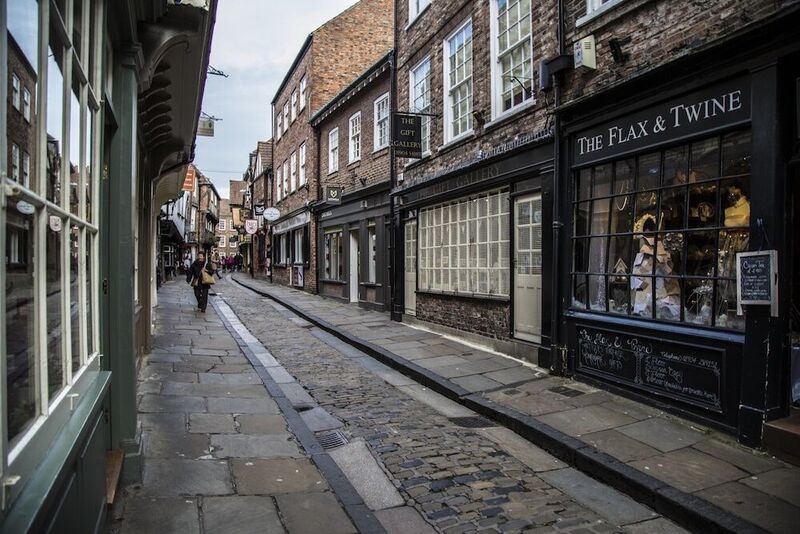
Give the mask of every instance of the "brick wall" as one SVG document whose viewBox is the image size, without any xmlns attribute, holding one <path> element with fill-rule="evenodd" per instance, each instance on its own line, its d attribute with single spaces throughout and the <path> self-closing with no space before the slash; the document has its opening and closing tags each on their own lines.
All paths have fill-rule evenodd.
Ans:
<svg viewBox="0 0 800 534">
<path fill-rule="evenodd" d="M 225 230 L 220 229 L 220 224 L 217 225 L 216 234 L 218 236 L 225 236 L 226 245 L 225 247 L 217 246 L 215 249 L 220 255 L 229 256 L 238 254 L 238 242 L 232 246 L 230 244 L 230 237 L 233 236 L 238 235 L 238 232 L 232 228 L 232 215 L 228 199 L 220 199 L 219 206 L 219 215 L 220 223 L 225 220 Z"/>
<path fill-rule="evenodd" d="M 396 19 L 396 36 L 398 108 L 401 112 L 409 109 L 409 72 L 429 55 L 431 59 L 431 102 L 433 112 L 441 115 L 431 121 L 431 156 L 405 167 L 410 160 L 399 159 L 398 172 L 402 172 L 406 181 L 418 179 L 472 158 L 482 150 L 490 150 L 498 145 L 512 140 L 520 134 L 539 130 L 547 125 L 552 96 L 539 92 L 538 61 L 557 55 L 556 27 L 557 9 L 555 0 L 532 3 L 533 81 L 535 104 L 492 125 L 491 35 L 489 2 L 484 0 L 460 1 L 455 2 L 434 2 L 408 27 L 408 3 L 400 1 L 395 3 Z M 471 16 L 473 33 L 473 110 L 482 113 L 487 122 L 483 126 L 473 123 L 474 135 L 452 145 L 444 147 L 444 99 L 443 79 L 444 41 Z"/>
<path fill-rule="evenodd" d="M 597 70 L 579 69 L 566 73 L 564 102 L 599 91 L 613 84 L 625 81 L 692 52 L 713 41 L 718 40 L 776 11 L 778 2 L 770 0 L 701 0 L 689 1 L 649 0 L 628 0 L 577 28 L 576 21 L 586 14 L 586 2 L 582 0 L 567 0 L 565 4 L 566 36 L 567 51 L 571 51 L 574 41 L 593 34 L 596 42 Z M 624 38 L 630 36 L 632 40 L 621 49 L 630 56 L 622 65 L 614 62 L 608 42 L 613 38 Z"/>
<path fill-rule="evenodd" d="M 510 325 L 510 303 L 499 301 L 467 299 L 459 297 L 426 293 L 417 293 L 416 315 L 418 319 L 439 324 L 463 331 L 497 339 L 509 339 Z"/>
<path fill-rule="evenodd" d="M 376 183 L 388 181 L 390 167 L 388 147 L 374 152 L 374 101 L 390 90 L 388 69 L 368 87 L 363 90 L 319 124 L 318 129 L 320 133 L 320 168 L 322 185 L 341 186 L 346 194 Z M 349 120 L 357 112 L 361 112 L 361 158 L 349 164 Z M 338 141 L 339 151 L 338 171 L 328 175 L 329 161 L 329 131 L 339 127 Z"/>
</svg>

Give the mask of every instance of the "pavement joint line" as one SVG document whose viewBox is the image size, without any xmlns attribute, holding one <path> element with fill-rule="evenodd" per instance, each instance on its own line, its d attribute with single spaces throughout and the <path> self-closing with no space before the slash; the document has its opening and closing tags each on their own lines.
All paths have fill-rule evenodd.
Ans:
<svg viewBox="0 0 800 534">
<path fill-rule="evenodd" d="M 386 534 L 387 532 L 375 515 L 365 504 L 356 490 L 333 459 L 327 453 L 278 385 L 272 378 L 240 334 L 233 321 L 227 316 L 226 311 L 236 315 L 221 296 L 217 295 L 209 300 L 228 331 L 254 368 L 285 418 L 290 429 L 295 435 L 303 448 L 309 455 L 328 483 L 331 490 L 340 500 L 346 512 L 360 533 L 379 534 Z M 235 320 L 242 331 L 247 329 L 236 316 Z"/>
<path fill-rule="evenodd" d="M 706 500 L 678 489 L 669 484 L 626 464 L 606 453 L 597 450 L 583 441 L 566 434 L 529 415 L 482 397 L 480 393 L 471 393 L 451 381 L 384 348 L 351 334 L 304 310 L 286 299 L 250 286 L 232 275 L 229 279 L 250 291 L 274 301 L 295 314 L 379 361 L 438 393 L 476 412 L 497 422 L 571 466 L 644 504 L 665 517 L 692 531 L 700 532 L 751 533 L 767 533 L 762 528 L 717 506 Z"/>
</svg>

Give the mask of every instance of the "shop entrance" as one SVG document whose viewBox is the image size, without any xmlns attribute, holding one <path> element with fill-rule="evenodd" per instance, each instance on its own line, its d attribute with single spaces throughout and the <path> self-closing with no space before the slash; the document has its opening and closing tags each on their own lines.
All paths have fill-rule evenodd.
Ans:
<svg viewBox="0 0 800 534">
<path fill-rule="evenodd" d="M 359 274 L 359 260 L 360 256 L 359 243 L 359 232 L 353 229 L 350 233 L 349 262 L 349 285 L 350 289 L 349 294 L 349 299 L 351 303 L 358 303 Z"/>
<path fill-rule="evenodd" d="M 406 222 L 404 229 L 404 303 L 405 313 L 411 315 L 415 315 L 416 305 L 416 290 L 417 280 L 416 276 L 417 270 L 416 268 L 417 224 L 416 220 Z"/>
<path fill-rule="evenodd" d="M 514 337 L 521 339 L 541 343 L 542 262 L 542 210 L 541 193 L 519 197 L 515 200 L 514 219 L 515 223 L 514 284 L 513 310 L 514 314 Z"/>
</svg>

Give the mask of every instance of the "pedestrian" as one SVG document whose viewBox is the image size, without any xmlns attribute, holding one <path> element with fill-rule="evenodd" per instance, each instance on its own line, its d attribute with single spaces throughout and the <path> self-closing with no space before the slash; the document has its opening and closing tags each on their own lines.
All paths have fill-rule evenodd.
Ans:
<svg viewBox="0 0 800 534">
<path fill-rule="evenodd" d="M 220 270 L 220 256 L 218 252 L 215 252 L 212 258 L 212 260 L 211 264 L 213 273 L 219 278 L 221 279 L 222 278 L 219 272 Z"/>
<path fill-rule="evenodd" d="M 237 254 L 235 259 L 236 261 L 236 268 L 237 272 L 242 270 L 243 262 L 243 257 L 240 253 L 238 254 Z"/>
<path fill-rule="evenodd" d="M 206 262 L 205 254 L 201 252 L 197 256 L 197 260 L 191 264 L 187 277 L 187 281 L 192 285 L 197 302 L 198 311 L 205 313 L 207 305 L 209 289 L 215 282 L 213 275 L 213 270 L 210 264 Z"/>
</svg>

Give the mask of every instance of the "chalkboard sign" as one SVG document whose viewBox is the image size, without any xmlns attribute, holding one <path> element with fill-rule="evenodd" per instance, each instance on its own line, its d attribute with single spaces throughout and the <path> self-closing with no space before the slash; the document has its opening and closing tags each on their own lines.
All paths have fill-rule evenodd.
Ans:
<svg viewBox="0 0 800 534">
<path fill-rule="evenodd" d="M 742 315 L 742 305 L 771 305 L 773 316 L 777 316 L 777 250 L 768 250 L 770 251 L 742 252 L 737 254 L 737 305 L 738 313 Z"/>
<path fill-rule="evenodd" d="M 722 389 L 724 369 L 723 352 L 671 342 L 577 325 L 577 367 L 579 371 L 598 376 L 623 384 L 722 413 Z"/>
</svg>

